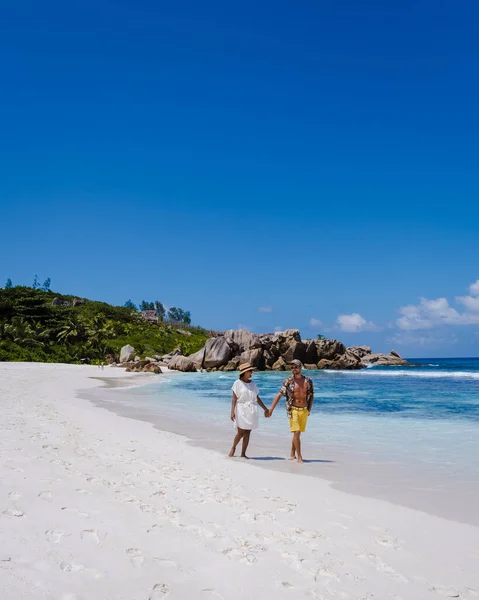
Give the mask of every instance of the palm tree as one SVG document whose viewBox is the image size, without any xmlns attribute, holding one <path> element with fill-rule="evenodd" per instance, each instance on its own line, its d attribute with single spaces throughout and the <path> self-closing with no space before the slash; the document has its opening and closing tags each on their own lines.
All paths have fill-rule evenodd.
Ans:
<svg viewBox="0 0 479 600">
<path fill-rule="evenodd" d="M 43 329 L 40 323 L 36 322 L 30 323 L 26 321 L 22 318 L 17 316 L 12 318 L 11 323 L 4 325 L 4 334 L 10 338 L 15 343 L 21 346 L 44 346 L 49 337 L 50 333 L 49 329 Z"/>
<path fill-rule="evenodd" d="M 66 343 L 69 342 L 74 342 L 84 338 L 86 333 L 85 326 L 83 320 L 79 318 L 71 318 L 65 323 L 60 331 L 57 335 L 57 341 Z"/>
</svg>

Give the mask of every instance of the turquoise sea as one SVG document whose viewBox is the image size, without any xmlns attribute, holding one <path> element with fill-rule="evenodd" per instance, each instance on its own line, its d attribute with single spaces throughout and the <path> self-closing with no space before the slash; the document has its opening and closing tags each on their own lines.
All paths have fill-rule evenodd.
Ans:
<svg viewBox="0 0 479 600">
<path fill-rule="evenodd" d="M 373 367 L 357 371 L 305 371 L 313 380 L 315 387 L 315 402 L 303 443 L 303 455 L 311 460 L 302 472 L 322 476 L 335 482 L 338 487 L 391 500 L 391 493 L 402 503 L 414 506 L 435 501 L 438 514 L 466 515 L 479 499 L 479 358 L 429 359 L 409 359 L 416 367 Z M 114 402 L 121 405 L 126 412 L 153 422 L 161 428 L 185 434 L 195 442 L 226 453 L 234 432 L 230 419 L 231 387 L 238 373 L 164 374 L 152 384 L 114 391 Z M 271 419 L 260 418 L 260 428 L 252 434 L 250 456 L 270 468 L 294 469 L 290 462 L 284 460 L 289 450 L 290 438 L 283 400 Z M 282 372 L 258 372 L 253 375 L 264 403 L 270 405 L 283 380 L 289 374 Z"/>
</svg>

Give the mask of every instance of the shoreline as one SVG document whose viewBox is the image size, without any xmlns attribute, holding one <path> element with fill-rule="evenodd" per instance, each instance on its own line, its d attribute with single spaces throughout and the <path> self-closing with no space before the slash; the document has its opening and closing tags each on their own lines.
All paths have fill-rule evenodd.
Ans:
<svg viewBox="0 0 479 600">
<path fill-rule="evenodd" d="M 0 364 L 1 420 L 3 434 L 0 444 L 2 489 L 0 511 L 0 583 L 6 600 L 25 598 L 64 600 L 102 600 L 109 597 L 126 600 L 205 598 L 211 600 L 235 600 L 254 593 L 262 598 L 316 598 L 322 600 L 368 597 L 418 599 L 448 597 L 471 599 L 478 596 L 477 575 L 479 529 L 381 501 L 337 491 L 322 479 L 270 470 L 251 469 L 245 461 L 230 460 L 205 449 L 191 446 L 177 435 L 155 429 L 151 424 L 103 410 L 79 396 L 77 391 L 98 388 L 95 367 L 54 365 L 39 366 Z M 111 375 L 128 379 L 130 374 Z"/>
<path fill-rule="evenodd" d="M 329 443 L 310 443 L 306 435 L 303 443 L 304 465 L 297 465 L 295 461 L 288 460 L 290 437 L 286 419 L 281 437 L 265 436 L 254 432 L 248 453 L 250 457 L 249 465 L 264 469 L 321 479 L 334 489 L 356 496 L 380 500 L 460 523 L 470 524 L 479 527 L 479 514 L 476 509 L 479 502 L 479 490 L 462 480 L 457 481 L 442 473 L 424 476 L 424 470 L 417 466 L 404 468 L 390 462 L 367 459 L 351 449 Z M 208 426 L 194 419 L 189 420 L 185 417 L 179 419 L 167 413 L 160 404 L 150 410 L 144 404 L 139 406 L 127 401 L 126 394 L 128 390 L 126 386 L 116 386 L 120 394 L 115 395 L 109 385 L 108 396 L 101 393 L 101 387 L 80 394 L 87 400 L 120 416 L 149 423 L 159 431 L 165 431 L 181 437 L 190 447 L 208 449 L 220 457 L 226 457 L 234 433 L 227 422 L 222 424 L 212 423 Z M 174 376 L 189 377 L 173 371 Z M 238 451 L 235 460 L 240 460 Z M 152 382 L 144 382 L 144 387 Z M 162 383 L 156 379 L 153 383 Z"/>
</svg>

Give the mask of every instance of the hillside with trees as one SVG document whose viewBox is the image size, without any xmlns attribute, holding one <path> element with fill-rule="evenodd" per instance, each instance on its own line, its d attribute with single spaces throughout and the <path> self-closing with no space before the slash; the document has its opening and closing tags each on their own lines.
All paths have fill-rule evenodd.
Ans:
<svg viewBox="0 0 479 600">
<path fill-rule="evenodd" d="M 202 328 L 191 326 L 191 312 L 175 307 L 166 310 L 160 301 L 143 301 L 137 306 L 130 299 L 122 306 L 113 306 L 106 303 L 50 291 L 51 282 L 49 278 L 41 285 L 36 275 L 32 286 L 14 286 L 10 279 L 0 291 L 0 361 L 29 361 L 75 363 L 104 361 L 108 355 L 118 356 L 122 346 L 132 344 L 141 356 L 167 353 L 179 347 L 184 354 L 194 353 L 203 346 L 209 333 Z"/>
</svg>

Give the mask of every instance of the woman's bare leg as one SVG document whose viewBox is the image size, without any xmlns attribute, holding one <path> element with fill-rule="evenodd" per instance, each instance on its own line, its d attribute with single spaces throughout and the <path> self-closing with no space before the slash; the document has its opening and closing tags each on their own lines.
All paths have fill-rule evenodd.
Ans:
<svg viewBox="0 0 479 600">
<path fill-rule="evenodd" d="M 249 458 L 246 455 L 246 451 L 249 443 L 250 437 L 250 431 L 246 430 L 244 433 L 242 445 L 242 450 L 241 457 L 245 458 Z"/>
<path fill-rule="evenodd" d="M 237 430 L 237 433 L 234 439 L 233 444 L 233 445 L 228 456 L 233 457 L 235 453 L 237 445 L 246 433 L 246 430 L 241 429 L 238 426 Z"/>
</svg>

